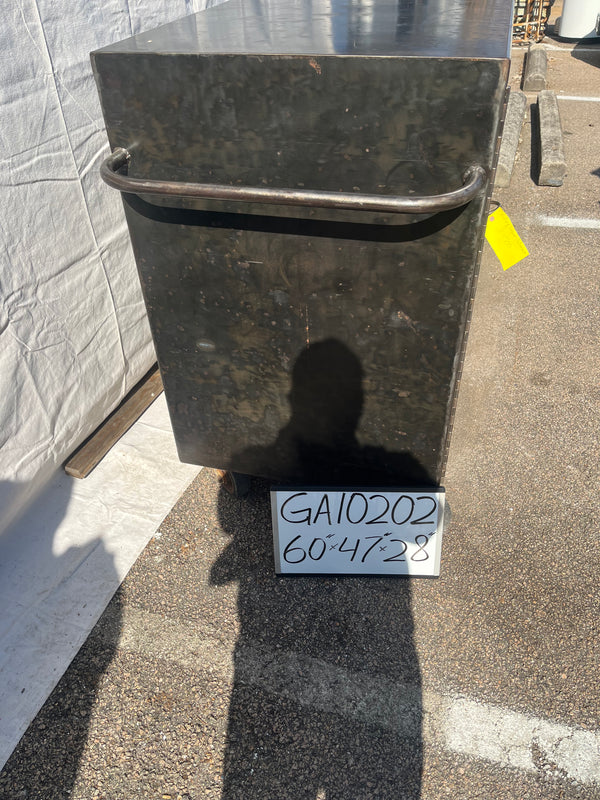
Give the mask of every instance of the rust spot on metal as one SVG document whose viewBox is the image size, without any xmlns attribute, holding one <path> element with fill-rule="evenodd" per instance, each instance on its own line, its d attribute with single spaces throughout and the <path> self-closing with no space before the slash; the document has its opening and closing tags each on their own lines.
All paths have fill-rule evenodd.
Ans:
<svg viewBox="0 0 600 800">
<path fill-rule="evenodd" d="M 310 66 L 315 70 L 318 75 L 322 75 L 322 71 L 320 66 L 316 59 L 312 58 L 309 61 Z"/>
</svg>

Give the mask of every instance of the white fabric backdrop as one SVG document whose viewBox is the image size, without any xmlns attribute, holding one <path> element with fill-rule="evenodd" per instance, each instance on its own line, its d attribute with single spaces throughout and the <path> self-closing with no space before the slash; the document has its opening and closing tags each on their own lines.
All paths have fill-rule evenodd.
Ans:
<svg viewBox="0 0 600 800">
<path fill-rule="evenodd" d="M 0 532 L 14 519 L 79 443 L 94 430 L 152 364 L 155 358 L 118 193 L 102 184 L 97 171 L 108 147 L 89 57 L 92 50 L 215 4 L 209 0 L 10 0 L 4 5 L 0 30 L 0 232 L 2 251 L 0 262 Z"/>
</svg>

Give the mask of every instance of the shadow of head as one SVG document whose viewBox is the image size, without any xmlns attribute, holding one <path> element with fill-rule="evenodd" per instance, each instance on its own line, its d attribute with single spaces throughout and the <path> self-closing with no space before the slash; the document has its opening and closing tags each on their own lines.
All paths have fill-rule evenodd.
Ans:
<svg viewBox="0 0 600 800">
<path fill-rule="evenodd" d="M 298 485 L 339 486 L 431 486 L 436 482 L 411 451 L 398 451 L 388 448 L 389 443 L 383 431 L 384 443 L 377 442 L 377 437 L 382 435 L 381 427 L 397 424 L 403 412 L 399 407 L 378 409 L 380 387 L 368 386 L 371 396 L 371 410 L 378 417 L 375 421 L 367 419 L 365 430 L 359 425 L 365 405 L 365 378 L 361 362 L 348 346 L 332 337 L 308 345 L 300 352 L 293 366 L 289 393 L 290 417 L 275 439 L 266 445 L 252 446 L 233 455 L 230 468 L 234 471 Z M 367 442 L 359 441 L 366 430 Z"/>
<path fill-rule="evenodd" d="M 358 358 L 342 343 L 334 339 L 327 339 L 305 347 L 297 359 L 292 372 L 292 384 L 289 396 L 291 411 L 290 425 L 295 434 L 307 442 L 315 442 L 332 446 L 353 440 L 363 410 L 363 371 Z"/>
</svg>

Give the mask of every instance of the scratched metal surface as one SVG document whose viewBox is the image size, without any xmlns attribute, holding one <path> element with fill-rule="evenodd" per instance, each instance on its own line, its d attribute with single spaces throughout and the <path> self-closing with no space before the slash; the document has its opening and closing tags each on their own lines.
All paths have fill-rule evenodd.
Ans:
<svg viewBox="0 0 600 800">
<path fill-rule="evenodd" d="M 174 53 L 182 52 L 333 55 L 387 55 L 477 58 L 509 58 L 513 9 L 511 0 L 381 0 L 373 2 L 362 0 L 252 0 L 229 0 L 223 4 L 107 47 L 104 51 Z"/>
<path fill-rule="evenodd" d="M 451 407 L 481 240 L 484 196 L 461 209 L 427 218 L 185 200 L 172 201 L 126 196 L 125 207 L 180 455 L 184 461 L 310 484 L 387 485 L 440 483 Z M 495 60 L 460 60 L 218 56 L 104 52 L 95 55 L 95 67 L 111 145 L 133 149 L 132 175 L 141 177 L 400 194 L 445 192 L 460 185 L 464 167 L 477 162 L 491 170 L 501 113 L 508 62 Z"/>
</svg>

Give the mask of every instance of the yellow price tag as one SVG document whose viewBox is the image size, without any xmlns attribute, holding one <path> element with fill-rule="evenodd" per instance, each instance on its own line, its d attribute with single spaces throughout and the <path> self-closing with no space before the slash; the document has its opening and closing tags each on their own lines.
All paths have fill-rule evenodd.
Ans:
<svg viewBox="0 0 600 800">
<path fill-rule="evenodd" d="M 488 217 L 485 236 L 488 242 L 501 263 L 504 271 L 519 262 L 530 254 L 518 234 L 508 216 L 501 207 L 497 207 Z"/>
</svg>

